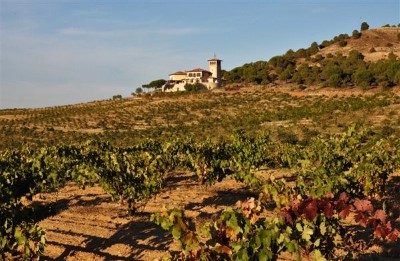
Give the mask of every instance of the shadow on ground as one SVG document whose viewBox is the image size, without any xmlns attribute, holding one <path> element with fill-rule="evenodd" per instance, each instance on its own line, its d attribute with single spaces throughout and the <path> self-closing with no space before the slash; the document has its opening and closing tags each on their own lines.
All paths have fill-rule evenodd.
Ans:
<svg viewBox="0 0 400 261">
<path fill-rule="evenodd" d="M 149 216 L 145 215 L 141 221 L 134 221 L 121 226 L 118 229 L 111 237 L 107 238 L 98 237 L 84 234 L 79 234 L 68 231 L 61 231 L 67 235 L 78 237 L 82 236 L 86 238 L 83 242 L 85 246 L 79 246 L 64 244 L 57 242 L 47 242 L 50 244 L 61 247 L 65 249 L 61 255 L 54 259 L 48 257 L 44 257 L 45 260 L 64 260 L 68 257 L 70 258 L 74 256 L 76 252 L 82 252 L 93 253 L 98 257 L 107 260 L 134 260 L 139 259 L 144 251 L 149 250 L 158 250 L 163 251 L 167 250 L 172 240 L 171 236 L 153 223 L 149 221 Z M 118 244 L 128 245 L 134 250 L 127 256 L 112 255 L 104 250 Z M 147 239 L 146 244 L 140 242 Z"/>
<path fill-rule="evenodd" d="M 391 222 L 393 228 L 397 228 L 400 232 L 400 218 L 399 220 L 400 212 L 400 176 L 392 176 L 387 184 L 386 189 L 386 196 L 374 204 L 376 208 L 381 208 L 384 201 L 386 205 L 386 210 L 388 214 L 387 220 Z M 396 260 L 400 260 L 400 239 L 395 242 L 386 242 L 375 240 L 372 243 L 382 248 L 382 252 L 378 253 L 371 253 L 363 254 L 359 256 L 359 260 L 363 260 L 367 261 L 371 260 L 389 260 L 387 261 Z M 367 237 L 365 234 L 360 237 Z M 374 231 L 369 231 L 371 235 Z"/>
</svg>

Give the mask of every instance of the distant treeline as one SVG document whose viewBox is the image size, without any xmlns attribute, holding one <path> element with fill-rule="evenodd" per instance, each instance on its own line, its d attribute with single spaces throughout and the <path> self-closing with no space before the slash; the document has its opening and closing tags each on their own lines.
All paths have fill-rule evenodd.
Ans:
<svg viewBox="0 0 400 261">
<path fill-rule="evenodd" d="M 351 38 L 357 39 L 361 36 L 361 32 L 354 30 L 351 37 L 346 34 L 342 34 L 329 41 L 325 40 L 320 44 L 313 42 L 310 47 L 306 49 L 302 48 L 296 51 L 291 50 L 287 51 L 284 55 L 272 57 L 269 61 L 261 61 L 245 64 L 230 71 L 224 71 L 224 77 L 228 83 L 246 83 L 267 84 L 279 81 L 290 83 L 304 84 L 308 85 L 312 84 L 316 84 L 333 87 L 356 86 L 366 87 L 371 86 L 379 86 L 388 87 L 400 85 L 400 60 L 392 53 L 388 54 L 388 59 L 370 63 L 364 60 L 364 55 L 356 50 L 351 51 L 347 57 L 341 54 L 327 54 L 325 57 L 317 53 L 322 49 L 337 42 L 341 46 L 347 45 L 347 40 Z M 375 52 L 374 48 L 371 48 L 370 52 Z M 360 29 L 365 30 L 366 25 Z"/>
</svg>

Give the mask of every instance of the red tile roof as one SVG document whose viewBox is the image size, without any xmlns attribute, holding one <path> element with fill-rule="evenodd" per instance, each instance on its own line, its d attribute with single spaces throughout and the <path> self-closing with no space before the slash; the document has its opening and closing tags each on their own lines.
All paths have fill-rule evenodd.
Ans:
<svg viewBox="0 0 400 261">
<path fill-rule="evenodd" d="M 186 72 L 182 71 L 177 71 L 177 72 L 169 74 L 170 75 L 186 75 Z"/>
<path fill-rule="evenodd" d="M 212 73 L 210 71 L 203 69 L 199 68 L 195 68 L 197 69 L 193 69 L 186 72 L 205 72 Z"/>
</svg>

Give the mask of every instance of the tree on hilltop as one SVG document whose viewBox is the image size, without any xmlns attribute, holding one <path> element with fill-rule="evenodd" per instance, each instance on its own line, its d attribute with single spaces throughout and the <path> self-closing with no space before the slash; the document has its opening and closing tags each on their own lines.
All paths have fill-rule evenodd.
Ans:
<svg viewBox="0 0 400 261">
<path fill-rule="evenodd" d="M 313 42 L 309 48 L 310 55 L 316 54 L 319 50 L 319 47 L 317 42 Z"/>
<path fill-rule="evenodd" d="M 157 80 L 151 81 L 151 82 L 147 84 L 143 84 L 142 87 L 145 88 L 153 88 L 158 89 L 162 87 L 166 82 L 167 81 L 163 79 L 159 79 Z"/>
<path fill-rule="evenodd" d="M 363 22 L 361 25 L 361 31 L 368 30 L 369 28 L 369 26 L 367 22 Z"/>
<path fill-rule="evenodd" d="M 139 95 L 142 93 L 143 93 L 143 89 L 139 87 L 137 89 L 136 87 L 135 93 Z"/>
<path fill-rule="evenodd" d="M 352 33 L 352 37 L 355 39 L 359 39 L 361 37 L 361 33 L 357 30 L 354 30 Z"/>
</svg>

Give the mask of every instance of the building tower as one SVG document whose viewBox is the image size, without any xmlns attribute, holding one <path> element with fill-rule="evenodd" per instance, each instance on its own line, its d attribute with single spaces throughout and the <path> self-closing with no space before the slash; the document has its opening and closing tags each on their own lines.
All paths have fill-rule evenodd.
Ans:
<svg viewBox="0 0 400 261">
<path fill-rule="evenodd" d="M 208 60 L 209 68 L 209 70 L 212 74 L 213 81 L 216 85 L 217 87 L 221 86 L 222 80 L 221 64 L 222 60 L 216 58 L 216 57 L 214 54 L 214 58 Z"/>
</svg>

